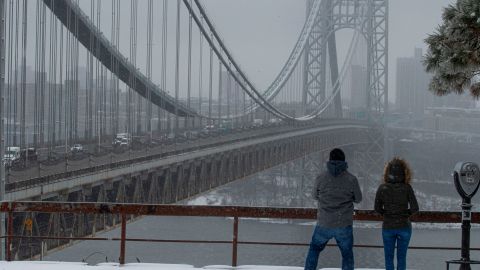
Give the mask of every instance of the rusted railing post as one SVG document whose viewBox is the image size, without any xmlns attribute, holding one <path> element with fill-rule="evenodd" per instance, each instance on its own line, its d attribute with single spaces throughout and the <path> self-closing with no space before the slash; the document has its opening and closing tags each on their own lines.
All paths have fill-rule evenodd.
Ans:
<svg viewBox="0 0 480 270">
<path fill-rule="evenodd" d="M 121 231 L 120 250 L 120 256 L 119 261 L 120 265 L 126 264 L 125 263 L 125 258 L 126 240 L 126 220 L 127 222 L 126 213 L 124 212 L 122 212 L 121 217 Z"/>
<path fill-rule="evenodd" d="M 232 266 L 235 267 L 237 266 L 237 256 L 238 238 L 238 217 L 235 216 L 234 219 L 233 228 L 233 232 L 232 251 Z"/>
<path fill-rule="evenodd" d="M 9 209 L 7 219 L 7 233 L 6 250 L 6 257 L 7 261 L 11 261 L 12 260 L 11 251 L 12 240 L 13 232 L 13 213 L 12 209 Z"/>
</svg>

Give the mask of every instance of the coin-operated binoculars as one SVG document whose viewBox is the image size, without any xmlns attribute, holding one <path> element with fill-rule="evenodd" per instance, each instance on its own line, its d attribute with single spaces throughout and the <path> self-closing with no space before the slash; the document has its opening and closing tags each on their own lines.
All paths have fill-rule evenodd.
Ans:
<svg viewBox="0 0 480 270">
<path fill-rule="evenodd" d="M 472 207 L 471 200 L 478 190 L 480 185 L 480 168 L 476 163 L 470 162 L 458 162 L 454 169 L 454 183 L 458 193 L 459 193 L 462 198 L 462 237 L 461 260 L 447 261 L 447 269 L 449 269 L 449 264 L 452 263 L 461 265 L 459 270 L 471 270 L 470 264 L 480 264 L 480 261 L 474 261 L 470 260 L 470 240 L 471 218 L 471 211 Z"/>
</svg>

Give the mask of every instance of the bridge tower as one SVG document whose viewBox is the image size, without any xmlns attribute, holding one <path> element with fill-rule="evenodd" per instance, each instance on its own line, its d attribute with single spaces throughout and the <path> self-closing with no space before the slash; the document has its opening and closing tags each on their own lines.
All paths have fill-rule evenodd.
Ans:
<svg viewBox="0 0 480 270">
<path fill-rule="evenodd" d="M 307 113 L 309 109 L 320 106 L 326 97 L 327 65 L 329 63 L 331 82 L 337 81 L 339 74 L 337 56 L 336 31 L 343 29 L 352 29 L 359 32 L 366 42 L 367 48 L 366 113 L 367 120 L 373 125 L 369 135 L 370 142 L 363 154 L 365 174 L 370 175 L 381 172 L 385 156 L 384 149 L 385 139 L 384 118 L 388 110 L 388 0 L 322 0 L 321 7 L 312 32 L 308 39 L 304 55 L 304 78 L 303 105 Z M 339 90 L 334 98 L 333 107 L 334 116 L 338 118 L 342 118 L 342 103 Z M 310 10 L 315 0 L 307 0 L 307 14 Z"/>
</svg>

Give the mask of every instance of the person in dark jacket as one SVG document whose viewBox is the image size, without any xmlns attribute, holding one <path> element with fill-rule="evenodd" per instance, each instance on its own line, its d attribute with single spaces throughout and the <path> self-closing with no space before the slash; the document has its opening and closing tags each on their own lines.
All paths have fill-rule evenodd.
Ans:
<svg viewBox="0 0 480 270">
<path fill-rule="evenodd" d="M 397 270 L 406 270 L 406 259 L 408 247 L 412 232 L 410 220 L 410 216 L 419 211 L 419 209 L 416 197 L 413 189 L 410 183 L 412 176 L 411 170 L 408 164 L 402 158 L 394 158 L 385 166 L 383 178 L 384 183 L 380 185 L 377 191 L 375 201 L 375 211 L 383 216 L 383 226 L 382 233 L 384 245 L 385 264 L 386 270 L 394 270 L 394 260 L 395 246 L 397 246 Z"/>
<path fill-rule="evenodd" d="M 359 203 L 362 199 L 362 195 L 357 178 L 347 171 L 348 165 L 345 161 L 345 155 L 341 149 L 333 149 L 330 153 L 330 159 L 327 163 L 327 171 L 319 175 L 316 179 L 315 185 L 313 189 L 313 196 L 318 202 L 317 225 L 313 234 L 305 265 L 305 270 L 315 270 L 317 266 L 319 254 L 325 247 L 330 239 L 335 238 L 342 255 L 342 270 L 354 270 L 353 241 L 353 217 L 354 203 Z"/>
</svg>

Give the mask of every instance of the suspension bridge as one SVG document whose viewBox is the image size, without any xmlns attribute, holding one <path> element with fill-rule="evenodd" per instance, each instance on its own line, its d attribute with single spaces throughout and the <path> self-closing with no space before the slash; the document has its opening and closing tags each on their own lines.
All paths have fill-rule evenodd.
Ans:
<svg viewBox="0 0 480 270">
<path fill-rule="evenodd" d="M 288 57 L 273 81 L 264 89 L 257 87 L 233 55 L 205 8 L 199 0 L 133 0 L 129 1 L 27 0 L 0 0 L 1 28 L 0 70 L 1 156 L 5 166 L 0 166 L 6 200 L 42 200 L 95 202 L 171 203 L 286 162 L 336 147 L 353 148 L 366 176 L 378 174 L 383 165 L 385 136 L 384 117 L 388 110 L 388 5 L 386 0 L 306 0 L 305 22 Z M 54 214 L 36 216 L 35 221 L 46 234 L 71 234 L 86 235 L 106 227 L 88 218 L 69 220 Z M 347 51 L 338 51 L 337 32 L 350 28 Z M 19 241 L 14 248 L 17 257 L 24 257 Z M 110 226 L 118 223 L 113 216 Z M 48 248 L 61 244 L 55 241 Z M 20 231 L 25 229 L 18 220 Z"/>
</svg>

